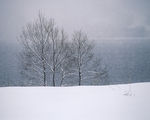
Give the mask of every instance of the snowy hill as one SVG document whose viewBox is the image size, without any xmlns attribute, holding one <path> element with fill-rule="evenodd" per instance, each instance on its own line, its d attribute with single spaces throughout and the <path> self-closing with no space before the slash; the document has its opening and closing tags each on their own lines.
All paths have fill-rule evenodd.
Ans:
<svg viewBox="0 0 150 120">
<path fill-rule="evenodd" d="M 97 86 L 67 87 L 12 87 L 0 88 L 0 120 L 150 120 L 150 93 L 149 95 L 150 87 L 150 83 L 137 83 L 135 84 L 120 85 L 102 86 Z"/>
</svg>

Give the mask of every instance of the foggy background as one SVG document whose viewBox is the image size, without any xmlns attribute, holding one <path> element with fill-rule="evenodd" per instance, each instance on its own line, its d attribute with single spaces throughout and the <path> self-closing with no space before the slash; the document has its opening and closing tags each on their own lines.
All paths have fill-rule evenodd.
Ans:
<svg viewBox="0 0 150 120">
<path fill-rule="evenodd" d="M 97 55 L 99 55 L 103 58 L 103 62 L 108 66 L 109 70 L 109 80 L 111 84 L 120 83 L 137 82 L 150 81 L 150 20 L 150 0 L 128 0 L 124 1 L 120 0 L 59 0 L 13 0 L 14 1 L 6 0 L 0 0 L 0 86 L 15 85 L 22 85 L 22 82 L 19 69 L 18 56 L 21 46 L 17 38 L 20 34 L 23 26 L 30 22 L 34 21 L 37 17 L 39 10 L 48 18 L 54 18 L 58 26 L 63 27 L 66 32 L 70 35 L 72 34 L 74 30 L 78 30 L 80 29 L 87 33 L 89 38 L 95 41 L 96 45 L 96 49 Z"/>
</svg>

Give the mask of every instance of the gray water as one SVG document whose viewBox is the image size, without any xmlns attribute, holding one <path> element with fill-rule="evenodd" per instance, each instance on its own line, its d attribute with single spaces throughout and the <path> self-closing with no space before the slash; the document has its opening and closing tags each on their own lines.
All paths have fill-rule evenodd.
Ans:
<svg viewBox="0 0 150 120">
<path fill-rule="evenodd" d="M 133 40 L 118 40 L 110 41 L 100 42 L 99 43 L 97 46 L 98 51 L 99 53 L 102 57 L 104 62 L 108 65 L 109 71 L 109 77 L 111 84 L 121 83 L 144 82 L 150 81 L 150 49 L 149 44 L 150 46 L 150 40 L 137 40 L 131 39 Z"/>
<path fill-rule="evenodd" d="M 150 80 L 150 46 L 149 48 L 150 43 L 150 39 L 142 40 L 137 40 L 131 39 L 133 40 L 97 40 L 95 48 L 96 55 L 101 57 L 103 61 L 102 62 L 106 65 L 109 72 L 109 84 L 113 84 L 141 82 L 149 82 Z M 0 45 L 0 86 L 18 86 L 27 85 L 25 81 L 21 76 L 20 74 L 18 58 L 19 50 L 20 50 L 18 45 L 4 42 L 1 42 Z M 90 84 L 87 81 L 86 85 Z M 70 82 L 70 86 L 71 84 L 73 82 Z"/>
</svg>

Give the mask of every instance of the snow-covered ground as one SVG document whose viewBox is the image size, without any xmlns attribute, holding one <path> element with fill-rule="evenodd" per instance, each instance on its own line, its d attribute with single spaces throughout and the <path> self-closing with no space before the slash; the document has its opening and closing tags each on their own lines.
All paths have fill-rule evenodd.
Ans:
<svg viewBox="0 0 150 120">
<path fill-rule="evenodd" d="M 99 86 L 65 87 L 54 87 L 56 88 L 50 87 L 12 87 L 0 88 L 0 120 L 150 120 L 150 83 L 138 83 L 137 84 L 119 85 L 103 86 Z"/>
</svg>

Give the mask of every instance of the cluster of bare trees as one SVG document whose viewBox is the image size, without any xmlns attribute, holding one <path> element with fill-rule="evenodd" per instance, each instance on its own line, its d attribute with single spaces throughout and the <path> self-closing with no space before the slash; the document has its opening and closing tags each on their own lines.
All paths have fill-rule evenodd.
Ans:
<svg viewBox="0 0 150 120">
<path fill-rule="evenodd" d="M 73 35 L 71 40 L 69 39 L 63 29 L 62 30 L 57 27 L 53 19 L 49 19 L 45 18 L 42 14 L 38 14 L 38 18 L 35 22 L 28 24 L 27 25 L 23 30 L 19 38 L 23 46 L 22 51 L 20 55 L 21 56 L 22 74 L 27 76 L 30 80 L 35 79 L 41 82 L 43 86 L 49 85 L 56 86 L 66 85 L 65 80 L 68 79 L 76 79 L 78 83 L 78 85 L 82 85 L 82 83 L 85 79 L 90 80 L 94 82 L 96 80 L 100 82 L 102 80 L 107 78 L 108 74 L 106 67 L 105 67 L 101 64 L 101 60 L 95 57 L 94 54 L 93 50 L 94 46 L 92 42 L 89 41 L 87 35 L 81 31 L 76 31 Z M 50 82 L 52 83 L 48 83 L 48 81 Z"/>
</svg>

